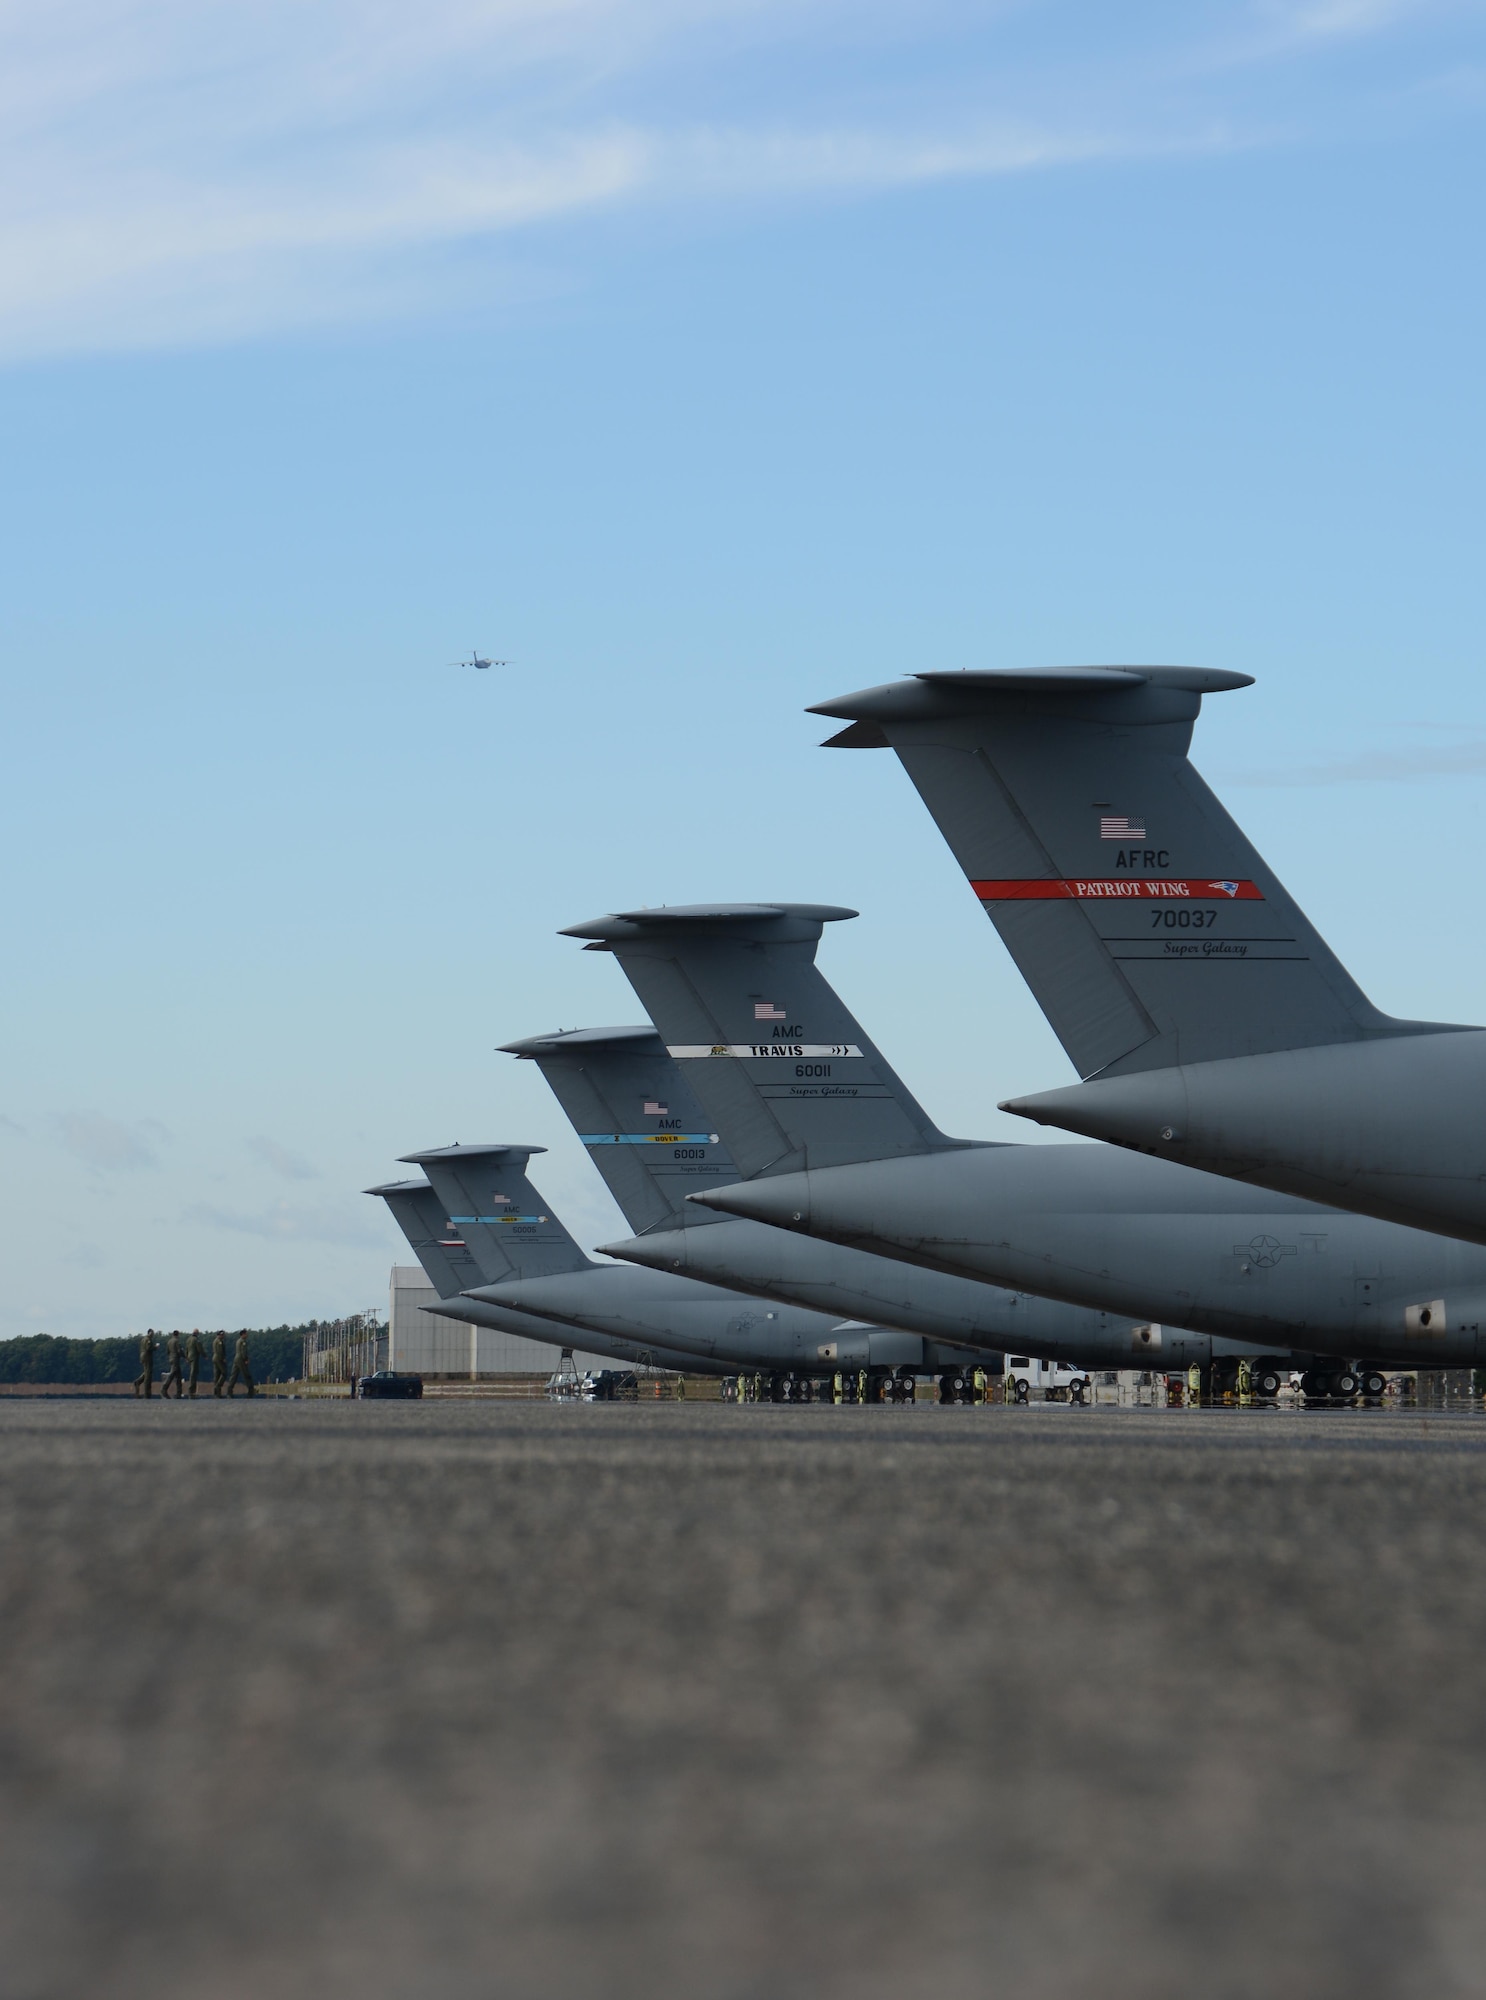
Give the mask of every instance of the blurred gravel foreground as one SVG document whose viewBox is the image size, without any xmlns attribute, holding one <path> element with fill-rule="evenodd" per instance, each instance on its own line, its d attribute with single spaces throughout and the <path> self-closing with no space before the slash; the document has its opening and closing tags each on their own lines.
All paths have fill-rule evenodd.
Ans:
<svg viewBox="0 0 1486 2000">
<path fill-rule="evenodd" d="M 1486 1421 L 1418 1414 L 263 1402 L 170 1407 L 123 1401 L 0 1406 L 4 2000 L 641 2000 L 886 2000 L 886 1996 L 1454 1996 L 1486 1988 Z"/>
</svg>

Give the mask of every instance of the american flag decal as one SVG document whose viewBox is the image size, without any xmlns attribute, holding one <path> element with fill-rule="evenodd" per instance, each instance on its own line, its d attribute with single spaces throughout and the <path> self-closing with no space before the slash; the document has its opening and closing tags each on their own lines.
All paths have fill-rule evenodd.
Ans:
<svg viewBox="0 0 1486 2000">
<path fill-rule="evenodd" d="M 1100 838 L 1104 840 L 1144 840 L 1147 836 L 1144 820 L 1134 820 L 1124 815 L 1100 815 Z"/>
<path fill-rule="evenodd" d="M 664 1116 L 669 1115 L 669 1109 L 667 1104 L 653 1100 L 647 1100 L 643 1106 L 643 1115 L 656 1116 Z"/>
<path fill-rule="evenodd" d="M 785 1010 L 779 1007 L 772 1002 L 757 1002 L 754 1007 L 754 1017 L 756 1021 L 783 1021 L 787 1018 Z"/>
</svg>

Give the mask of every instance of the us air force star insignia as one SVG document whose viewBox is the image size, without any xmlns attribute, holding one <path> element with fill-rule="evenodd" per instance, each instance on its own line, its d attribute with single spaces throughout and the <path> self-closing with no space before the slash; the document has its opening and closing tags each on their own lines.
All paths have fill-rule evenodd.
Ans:
<svg viewBox="0 0 1486 2000">
<path fill-rule="evenodd" d="M 1234 1245 L 1234 1255 L 1248 1259 L 1257 1268 L 1271 1268 L 1277 1265 L 1283 1257 L 1297 1254 L 1297 1246 L 1283 1244 L 1271 1235 L 1257 1235 L 1246 1245 Z"/>
</svg>

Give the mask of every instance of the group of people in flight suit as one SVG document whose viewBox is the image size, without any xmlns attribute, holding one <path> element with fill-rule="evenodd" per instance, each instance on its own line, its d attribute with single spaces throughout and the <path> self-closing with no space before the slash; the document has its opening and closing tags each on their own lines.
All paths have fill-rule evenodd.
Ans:
<svg viewBox="0 0 1486 2000">
<path fill-rule="evenodd" d="M 173 1331 L 163 1340 L 167 1367 L 160 1389 L 162 1397 L 196 1396 L 204 1346 L 200 1330 L 193 1330 L 184 1340 L 179 1331 Z M 227 1363 L 227 1334 L 219 1329 L 212 1338 L 213 1396 L 234 1395 L 237 1383 L 243 1383 L 250 1397 L 257 1394 L 250 1366 L 247 1329 L 237 1332 L 230 1375 Z M 140 1370 L 133 1383 L 135 1397 L 151 1397 L 154 1392 L 154 1366 L 160 1338 L 152 1328 L 139 1339 Z"/>
</svg>

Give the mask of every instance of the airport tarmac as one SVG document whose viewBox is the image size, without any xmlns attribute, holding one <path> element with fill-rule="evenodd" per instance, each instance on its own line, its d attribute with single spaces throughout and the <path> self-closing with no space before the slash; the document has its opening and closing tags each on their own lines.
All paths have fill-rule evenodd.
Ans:
<svg viewBox="0 0 1486 2000">
<path fill-rule="evenodd" d="M 969 2000 L 1478 1995 L 1486 1981 L 1486 1420 L 1475 1412 L 625 1406 L 287 1401 L 145 1405 L 129 1401 L 0 1404 L 1 1891 L 7 2000 L 538 2000 Z"/>
</svg>

